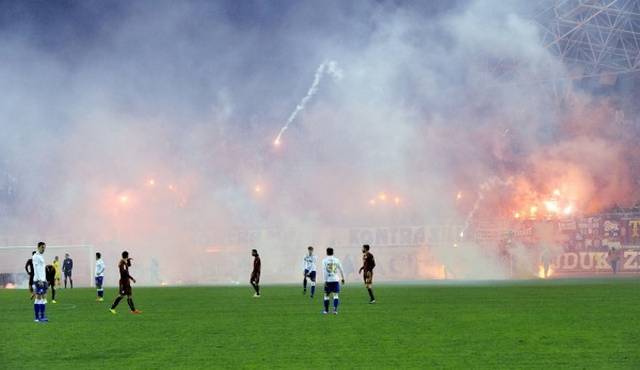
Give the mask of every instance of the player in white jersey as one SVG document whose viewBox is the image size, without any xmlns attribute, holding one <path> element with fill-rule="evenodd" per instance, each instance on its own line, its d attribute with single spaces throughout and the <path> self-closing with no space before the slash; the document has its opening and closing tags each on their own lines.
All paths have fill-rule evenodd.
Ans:
<svg viewBox="0 0 640 370">
<path fill-rule="evenodd" d="M 46 248 L 46 244 L 43 242 L 39 242 L 37 246 L 37 253 L 34 254 L 32 258 L 33 260 L 34 280 L 33 288 L 35 295 L 34 305 L 35 319 L 36 322 L 47 322 L 48 320 L 45 315 L 45 310 L 47 287 L 47 282 L 45 269 L 46 263 L 43 254 Z"/>
<path fill-rule="evenodd" d="M 97 296 L 96 301 L 102 302 L 104 300 L 103 295 L 104 297 L 103 283 L 105 267 L 104 261 L 101 258 L 101 253 L 97 252 L 96 254 L 95 277 L 95 283 L 97 290 Z"/>
<path fill-rule="evenodd" d="M 316 279 L 316 271 L 317 257 L 313 255 L 314 247 L 309 245 L 308 250 L 308 254 L 303 259 L 303 272 L 304 276 L 303 281 L 303 295 L 306 294 L 307 288 L 307 277 L 311 281 L 310 298 L 313 298 L 315 293 Z"/>
<path fill-rule="evenodd" d="M 329 305 L 330 295 L 333 294 L 334 315 L 338 313 L 340 283 L 345 284 L 343 269 L 340 260 L 333 255 L 334 253 L 333 248 L 327 248 L 327 256 L 322 260 L 325 284 L 324 307 L 323 315 L 329 313 Z M 340 278 L 337 277 L 339 273 Z"/>
</svg>

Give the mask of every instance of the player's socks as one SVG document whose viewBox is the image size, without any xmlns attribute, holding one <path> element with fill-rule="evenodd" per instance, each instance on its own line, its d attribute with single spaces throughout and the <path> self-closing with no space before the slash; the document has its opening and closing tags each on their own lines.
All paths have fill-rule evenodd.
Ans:
<svg viewBox="0 0 640 370">
<path fill-rule="evenodd" d="M 337 312 L 339 303 L 339 299 L 340 298 L 334 297 L 333 301 L 334 311 Z"/>
<path fill-rule="evenodd" d="M 127 302 L 129 306 L 131 311 L 136 311 L 134 306 L 134 302 L 133 302 L 132 298 L 127 298 Z"/>
<path fill-rule="evenodd" d="M 315 293 L 315 287 L 316 287 L 314 282 L 312 282 L 311 285 L 311 290 L 310 297 L 313 298 Z"/>
<path fill-rule="evenodd" d="M 123 297 L 122 296 L 118 296 L 114 302 L 111 307 L 111 310 L 114 310 L 120 302 L 121 301 Z"/>
<path fill-rule="evenodd" d="M 48 321 L 45 314 L 46 302 L 46 300 L 43 300 L 40 309 L 40 320 L 43 321 Z"/>
<path fill-rule="evenodd" d="M 37 300 L 34 300 L 34 306 L 35 320 L 38 321 L 40 317 L 39 315 L 40 307 L 39 299 L 35 299 Z"/>
<path fill-rule="evenodd" d="M 329 311 L 329 298 L 330 297 L 326 296 L 324 298 L 324 311 L 327 312 Z"/>
<path fill-rule="evenodd" d="M 44 299 L 40 299 L 39 301 L 38 299 L 38 319 L 42 319 L 44 315 L 44 304 L 45 300 Z"/>
<path fill-rule="evenodd" d="M 307 288 L 307 281 L 306 276 L 303 280 L 303 294 L 306 294 Z"/>
<path fill-rule="evenodd" d="M 70 288 L 73 289 L 73 280 L 70 279 Z"/>
<path fill-rule="evenodd" d="M 374 296 L 371 288 L 368 288 L 368 293 L 370 297 L 370 301 L 375 301 L 375 297 Z"/>
</svg>

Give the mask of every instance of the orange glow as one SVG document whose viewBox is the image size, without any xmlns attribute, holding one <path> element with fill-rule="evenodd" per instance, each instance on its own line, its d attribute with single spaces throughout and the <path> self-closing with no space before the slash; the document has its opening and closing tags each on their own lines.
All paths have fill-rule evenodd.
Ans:
<svg viewBox="0 0 640 370">
<path fill-rule="evenodd" d="M 394 199 L 394 203 L 397 205 L 399 205 L 401 201 L 402 200 L 398 197 L 395 197 Z"/>
<path fill-rule="evenodd" d="M 583 199 L 585 194 L 590 194 L 590 190 L 586 189 L 579 179 L 567 178 L 560 181 L 556 178 L 550 178 L 551 184 L 545 184 L 540 178 L 540 184 L 531 183 L 528 179 L 522 178 L 514 181 L 509 190 L 511 194 L 511 199 L 505 203 L 503 199 L 496 198 L 489 200 L 494 202 L 495 207 L 498 207 L 496 215 L 505 214 L 519 220 L 530 220 L 541 219 L 550 220 L 568 217 L 572 217 L 580 212 L 591 212 Z M 492 212 L 491 207 L 486 213 Z"/>
<path fill-rule="evenodd" d="M 273 144 L 275 147 L 279 147 L 281 144 L 280 138 L 276 138 L 273 143 Z"/>
<path fill-rule="evenodd" d="M 260 185 L 256 185 L 254 188 L 254 192 L 258 194 L 262 193 L 263 190 L 261 186 Z"/>
<path fill-rule="evenodd" d="M 554 271 L 552 266 L 550 264 L 547 274 L 546 278 L 544 272 L 544 264 L 543 266 L 542 264 L 538 266 L 538 272 L 537 276 L 542 279 L 548 278 L 552 276 Z"/>
<path fill-rule="evenodd" d="M 370 201 L 369 199 L 369 204 L 373 206 L 377 205 L 376 204 L 376 200 L 375 199 L 371 199 Z"/>
<path fill-rule="evenodd" d="M 118 200 L 123 204 L 127 204 L 129 202 L 129 198 L 128 196 L 123 194 L 118 197 Z"/>
<path fill-rule="evenodd" d="M 386 193 L 382 192 L 378 195 L 378 199 L 382 201 L 386 201 L 387 197 Z"/>
<path fill-rule="evenodd" d="M 462 193 L 463 192 L 458 192 L 456 196 L 457 201 L 458 200 L 461 200 L 463 196 Z"/>
<path fill-rule="evenodd" d="M 176 190 L 175 186 L 171 184 L 171 185 L 168 186 L 168 188 L 170 191 L 174 191 Z"/>
<path fill-rule="evenodd" d="M 559 211 L 559 209 L 558 202 L 554 200 L 549 200 L 544 202 L 546 210 L 551 213 L 558 213 Z"/>
<path fill-rule="evenodd" d="M 9 289 L 16 289 L 16 288 L 15 284 L 11 283 L 7 283 L 4 288 Z"/>
<path fill-rule="evenodd" d="M 156 182 L 155 181 L 154 179 L 149 179 L 147 182 L 148 185 L 150 186 L 154 186 Z"/>
<path fill-rule="evenodd" d="M 205 250 L 206 253 L 217 253 L 221 252 L 222 249 L 221 248 L 216 246 L 211 246 L 213 247 L 207 247 Z"/>
</svg>

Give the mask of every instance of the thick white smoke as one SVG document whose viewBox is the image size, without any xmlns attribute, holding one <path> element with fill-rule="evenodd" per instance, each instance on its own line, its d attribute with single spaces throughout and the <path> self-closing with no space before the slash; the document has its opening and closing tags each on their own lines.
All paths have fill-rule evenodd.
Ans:
<svg viewBox="0 0 640 370">
<path fill-rule="evenodd" d="M 178 284 L 246 282 L 251 265 L 250 248 L 260 249 L 265 283 L 299 281 L 301 259 L 310 243 L 321 255 L 325 246 L 335 246 L 337 255 L 355 267 L 349 278 L 356 279 L 361 243 L 370 242 L 379 262 L 379 278 L 390 280 L 439 277 L 445 271 L 457 278 L 490 278 L 506 276 L 503 264 L 469 241 L 459 242 L 459 231 L 479 215 L 508 202 L 507 196 L 525 194 L 562 181 L 587 210 L 615 201 L 624 205 L 636 196 L 638 129 L 613 122 L 619 107 L 634 108 L 637 95 L 611 92 L 594 94 L 561 78 L 566 95 L 559 97 L 545 80 L 569 75 L 564 64 L 540 42 L 540 31 L 526 16 L 530 1 L 348 2 L 340 1 L 273 3 L 227 1 L 211 2 L 136 1 L 109 8 L 101 2 L 79 2 L 69 9 L 20 1 L 7 6 L 0 31 L 0 129 L 1 243 L 30 244 L 42 239 L 54 244 L 92 244 L 107 260 L 107 283 L 116 280 L 115 264 L 122 249 L 130 250 L 141 282 Z M 486 179 L 514 179 L 512 186 L 482 186 Z M 287 137 L 276 151 L 273 147 L 275 132 L 279 141 L 286 130 Z M 294 108 L 283 127 L 282 116 Z M 325 83 L 328 76 L 341 83 Z"/>
</svg>

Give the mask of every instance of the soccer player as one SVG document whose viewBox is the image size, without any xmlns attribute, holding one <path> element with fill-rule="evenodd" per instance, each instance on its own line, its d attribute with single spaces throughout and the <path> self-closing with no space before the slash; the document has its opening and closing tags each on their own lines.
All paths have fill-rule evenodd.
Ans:
<svg viewBox="0 0 640 370">
<path fill-rule="evenodd" d="M 104 301 L 104 292 L 103 285 L 105 266 L 104 262 L 101 258 L 101 253 L 97 252 L 96 254 L 95 277 L 95 283 L 97 291 L 97 296 L 96 301 L 100 302 Z"/>
<path fill-rule="evenodd" d="M 55 285 L 58 286 L 60 285 L 61 275 L 61 271 L 59 257 L 57 256 L 55 256 L 53 261 L 52 264 L 55 269 Z"/>
<path fill-rule="evenodd" d="M 35 295 L 33 289 L 34 277 L 33 256 L 34 254 L 35 256 L 36 251 L 32 251 L 32 257 L 28 259 L 25 265 L 25 270 L 27 274 L 29 277 L 29 283 L 28 281 L 29 286 L 29 290 L 31 294 L 31 298 L 29 299 L 33 299 Z"/>
<path fill-rule="evenodd" d="M 135 309 L 133 300 L 132 295 L 131 280 L 136 284 L 136 280 L 129 274 L 129 268 L 131 265 L 132 258 L 129 258 L 129 255 L 127 251 L 122 251 L 122 258 L 119 263 L 118 266 L 120 274 L 119 289 L 119 296 L 115 300 L 110 309 L 110 313 L 116 314 L 115 309 L 122 299 L 126 296 L 127 298 L 127 302 L 130 308 L 132 314 L 141 314 L 143 312 Z"/>
<path fill-rule="evenodd" d="M 340 260 L 334 256 L 334 249 L 330 247 L 326 249 L 327 256 L 322 261 L 325 284 L 324 291 L 325 291 L 324 298 L 324 309 L 323 314 L 328 314 L 329 310 L 329 304 L 330 296 L 333 295 L 333 300 L 334 314 L 338 314 L 340 283 L 345 284 L 344 274 Z M 338 272 L 340 276 L 340 280 L 338 277 Z"/>
<path fill-rule="evenodd" d="M 250 283 L 255 291 L 254 297 L 259 299 L 260 295 L 260 289 L 259 285 L 261 269 L 261 261 L 257 250 L 252 248 L 252 256 L 254 257 L 253 268 L 250 278 Z"/>
<path fill-rule="evenodd" d="M 362 248 L 363 258 L 363 266 L 359 269 L 359 274 L 364 272 L 363 276 L 364 280 L 365 287 L 367 288 L 370 298 L 370 305 L 376 302 L 372 290 L 373 274 L 373 270 L 375 266 L 375 261 L 374 257 L 370 252 L 370 247 L 368 244 L 364 244 Z"/>
<path fill-rule="evenodd" d="M 54 304 L 57 303 L 55 299 L 55 268 L 51 265 L 46 265 L 45 270 L 46 279 L 51 291 L 52 297 L 52 301 L 50 301 Z"/>
<path fill-rule="evenodd" d="M 67 280 L 69 280 L 70 284 L 70 288 L 73 288 L 72 272 L 73 266 L 73 261 L 68 253 L 65 253 L 65 258 L 63 262 L 62 268 L 64 276 L 64 284 L 65 290 L 67 287 Z"/>
<path fill-rule="evenodd" d="M 47 290 L 47 284 L 45 270 L 45 260 L 43 255 L 47 245 L 43 242 L 39 242 L 37 246 L 37 252 L 32 256 L 33 261 L 34 281 L 33 289 L 36 296 L 34 301 L 35 321 L 38 322 L 49 322 L 45 315 L 46 296 Z"/>
<path fill-rule="evenodd" d="M 306 294 L 307 288 L 307 277 L 311 281 L 310 298 L 313 298 L 315 293 L 316 279 L 316 271 L 317 257 L 313 255 L 314 247 L 309 245 L 308 250 L 308 255 L 305 256 L 303 260 L 303 294 Z"/>
</svg>

